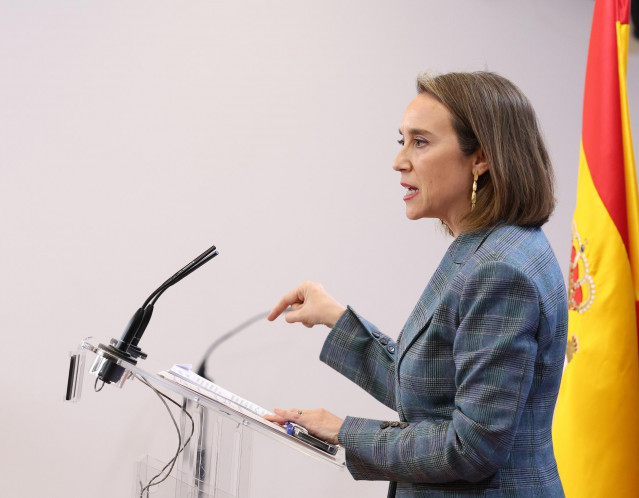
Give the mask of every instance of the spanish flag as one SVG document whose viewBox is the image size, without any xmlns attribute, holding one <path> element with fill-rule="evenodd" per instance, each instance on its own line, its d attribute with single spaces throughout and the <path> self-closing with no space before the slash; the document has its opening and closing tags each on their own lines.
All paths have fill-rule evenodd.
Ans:
<svg viewBox="0 0 639 498">
<path fill-rule="evenodd" d="M 639 497 L 639 360 L 638 337 L 639 295 L 639 205 L 625 83 L 629 32 L 630 0 L 596 0 L 587 62 L 576 210 L 573 219 L 569 280 L 569 318 L 567 359 L 554 418 L 553 437 L 559 472 L 568 498 L 597 497 Z"/>
</svg>

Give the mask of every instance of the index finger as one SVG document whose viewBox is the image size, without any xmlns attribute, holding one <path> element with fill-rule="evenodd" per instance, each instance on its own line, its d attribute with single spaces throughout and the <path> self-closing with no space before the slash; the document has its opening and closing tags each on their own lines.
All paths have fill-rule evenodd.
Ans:
<svg viewBox="0 0 639 498">
<path fill-rule="evenodd" d="M 291 305 L 296 304 L 300 304 L 304 302 L 304 296 L 300 291 L 300 287 L 297 287 L 284 295 L 281 299 L 271 311 L 267 318 L 269 321 L 273 321 L 287 308 Z"/>
</svg>

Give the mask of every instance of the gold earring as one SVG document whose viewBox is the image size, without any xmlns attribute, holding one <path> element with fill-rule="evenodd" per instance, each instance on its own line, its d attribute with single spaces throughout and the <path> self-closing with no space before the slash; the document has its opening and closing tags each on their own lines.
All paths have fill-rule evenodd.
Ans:
<svg viewBox="0 0 639 498">
<path fill-rule="evenodd" d="M 472 187 L 471 202 L 471 211 L 474 210 L 476 202 L 476 193 L 477 187 L 478 173 L 474 171 L 474 179 Z"/>
</svg>

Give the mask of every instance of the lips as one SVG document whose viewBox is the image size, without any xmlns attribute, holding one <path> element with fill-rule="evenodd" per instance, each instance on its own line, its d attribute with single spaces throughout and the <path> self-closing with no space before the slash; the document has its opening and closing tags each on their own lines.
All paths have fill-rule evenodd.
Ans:
<svg viewBox="0 0 639 498">
<path fill-rule="evenodd" d="M 418 195 L 419 191 L 420 190 L 416 187 L 412 185 L 404 183 L 401 183 L 401 186 L 405 188 L 406 190 L 405 194 L 403 198 L 404 201 L 407 201 L 413 198 Z"/>
</svg>

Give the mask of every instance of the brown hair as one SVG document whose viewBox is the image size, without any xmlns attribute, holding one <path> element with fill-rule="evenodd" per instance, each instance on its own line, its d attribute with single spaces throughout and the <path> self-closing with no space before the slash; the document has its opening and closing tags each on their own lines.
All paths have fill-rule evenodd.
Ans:
<svg viewBox="0 0 639 498">
<path fill-rule="evenodd" d="M 475 208 L 463 218 L 463 230 L 467 232 L 489 227 L 501 222 L 523 226 L 541 226 L 548 220 L 555 207 L 553 168 L 532 105 L 520 89 L 507 79 L 491 72 L 474 72 L 470 73 L 450 73 L 434 76 L 423 74 L 417 78 L 417 89 L 419 93 L 427 93 L 441 102 L 451 112 L 453 125 L 462 152 L 468 156 L 481 148 L 488 163 L 488 171 L 479 177 Z M 470 190 L 468 196 L 470 204 Z"/>
</svg>

